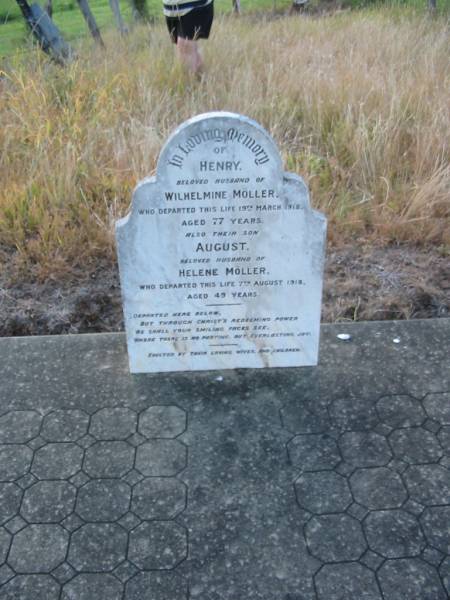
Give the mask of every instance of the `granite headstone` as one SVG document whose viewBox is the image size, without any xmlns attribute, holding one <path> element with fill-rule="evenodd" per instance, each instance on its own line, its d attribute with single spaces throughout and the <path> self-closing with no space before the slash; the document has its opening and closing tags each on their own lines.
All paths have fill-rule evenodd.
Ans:
<svg viewBox="0 0 450 600">
<path fill-rule="evenodd" d="M 318 354 L 326 221 L 322 214 L 310 208 L 308 189 L 300 176 L 283 172 L 280 154 L 272 138 L 255 122 L 238 114 L 215 112 L 198 116 L 182 124 L 166 142 L 160 156 L 155 177 L 142 180 L 134 191 L 130 213 L 115 224 L 130 367 L 132 373 L 241 368 L 287 367 L 317 364 Z"/>
</svg>

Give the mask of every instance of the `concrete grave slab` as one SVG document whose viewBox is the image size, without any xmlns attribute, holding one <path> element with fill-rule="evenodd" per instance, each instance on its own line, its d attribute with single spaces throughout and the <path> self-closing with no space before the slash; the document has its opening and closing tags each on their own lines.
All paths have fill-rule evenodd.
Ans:
<svg viewBox="0 0 450 600">
<path fill-rule="evenodd" d="M 0 339 L 0 422 L 4 424 L 0 452 L 0 598 L 8 600 L 258 600 L 443 600 L 450 597 L 450 451 L 447 412 L 450 387 L 450 320 L 368 323 L 322 326 L 320 361 L 318 367 L 133 375 L 129 371 L 124 334 Z M 342 332 L 352 335 L 348 342 L 336 338 Z"/>
</svg>

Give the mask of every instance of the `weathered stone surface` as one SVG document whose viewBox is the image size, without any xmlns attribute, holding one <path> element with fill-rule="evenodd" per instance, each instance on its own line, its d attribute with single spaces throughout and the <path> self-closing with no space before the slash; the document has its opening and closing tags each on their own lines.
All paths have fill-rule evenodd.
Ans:
<svg viewBox="0 0 450 600">
<path fill-rule="evenodd" d="M 169 477 L 174 476 L 181 472 L 186 466 L 187 462 L 187 447 L 177 440 L 156 439 L 145 443 L 137 448 L 136 467 L 144 475 L 157 477 L 164 476 Z"/>
<path fill-rule="evenodd" d="M 405 395 L 389 395 L 381 398 L 377 403 L 377 409 L 381 420 L 392 427 L 409 427 L 421 425 L 426 419 L 426 415 L 419 401 L 411 396 Z"/>
<path fill-rule="evenodd" d="M 360 524 L 357 520 L 347 515 L 324 515 L 317 517 L 313 517 L 307 524 L 305 528 L 306 538 L 310 552 L 317 558 L 325 562 L 353 561 L 359 559 L 365 551 L 367 547 Z"/>
<path fill-rule="evenodd" d="M 27 523 L 20 515 L 16 515 L 10 520 L 5 524 L 5 529 L 9 532 L 14 535 L 18 532 L 26 527 Z"/>
<path fill-rule="evenodd" d="M 401 558 L 419 556 L 426 546 L 426 541 L 420 528 L 419 522 L 413 515 L 401 510 L 386 510 L 382 511 L 375 511 L 369 514 L 364 522 L 364 529 L 371 549 L 376 552 L 387 558 Z"/>
<path fill-rule="evenodd" d="M 403 396 L 414 401 L 403 403 L 400 423 L 414 423 L 425 396 L 450 389 L 450 320 L 346 325 L 352 341 L 343 343 L 336 338 L 343 326 L 323 326 L 321 364 L 318 368 L 161 375 L 129 375 L 123 336 L 107 335 L 0 340 L 3 413 L 29 411 L 45 416 L 39 434 L 24 444 L 0 444 L 0 467 L 10 480 L 0 481 L 0 599 L 16 600 L 112 600 L 202 600 L 381 600 L 378 580 L 383 584 L 383 600 L 434 600 L 450 596 L 447 476 L 450 472 L 448 426 L 420 410 L 421 424 L 395 426 L 372 416 L 378 398 Z M 146 415 L 149 408 L 177 406 L 179 419 L 149 419 L 146 436 L 136 429 L 127 439 L 129 414 Z M 85 457 L 73 475 L 48 479 L 44 475 L 61 472 L 59 449 L 78 447 Z M 96 435 L 113 435 L 113 439 L 98 440 L 88 430 L 86 415 L 98 415 Z M 108 419 L 117 407 L 126 409 L 124 423 Z M 296 480 L 304 488 L 308 509 L 298 503 Z M 33 455 L 39 457 L 40 480 L 31 473 Z M 83 518 L 106 520 L 85 523 L 73 502 L 74 487 Z M 383 462 L 388 464 L 360 467 L 357 460 Z M 140 468 L 152 473 L 161 469 L 171 475 L 143 475 Z M 343 482 L 347 482 L 353 499 L 345 508 L 348 496 Z M 385 341 L 401 337 L 401 347 Z M 136 565 L 128 549 L 143 559 Z M 349 399 L 354 400 L 355 415 L 351 415 Z M 134 461 L 141 446 L 140 467 Z M 416 438 L 408 436 L 411 430 L 420 432 Z M 434 463 L 413 463 L 428 458 Z M 45 528 L 31 536 L 34 527 Z M 157 452 L 147 445 L 157 442 Z"/>
<path fill-rule="evenodd" d="M 8 564 L 18 573 L 49 573 L 61 563 L 64 561 L 66 555 L 69 536 L 68 532 L 58 525 L 54 524 L 50 524 L 40 525 L 30 525 L 15 534 L 11 547 L 8 559 Z"/>
<path fill-rule="evenodd" d="M 26 490 L 24 496 L 21 511 L 21 515 L 30 523 L 44 523 L 59 522 L 72 513 L 75 504 L 76 488 L 67 481 L 40 481 L 35 484 Z"/>
<path fill-rule="evenodd" d="M 62 585 L 63 585 L 74 577 L 77 574 L 74 568 L 66 562 L 64 562 L 52 571 L 52 576 Z"/>
<path fill-rule="evenodd" d="M 0 485 L 0 525 L 1 525 L 17 514 L 19 510 L 23 492 L 15 483 L 4 483 Z"/>
<path fill-rule="evenodd" d="M 151 520 L 155 519 L 164 520 L 172 519 L 182 512 L 186 508 L 187 498 L 187 488 L 184 483 L 175 478 L 163 477 L 146 478 L 135 486 L 133 490 L 132 511 L 141 518 L 147 520 Z"/>
<path fill-rule="evenodd" d="M 348 432 L 343 434 L 339 439 L 339 444 L 344 460 L 355 467 L 380 467 L 386 465 L 392 457 L 388 444 L 384 436 L 371 432 Z"/>
<path fill-rule="evenodd" d="M 355 398 L 352 397 L 348 398 L 341 398 L 333 401 L 330 406 L 330 415 L 335 426 L 344 431 L 363 431 L 373 429 L 379 422 L 373 399 L 369 399 L 357 397 Z"/>
<path fill-rule="evenodd" d="M 399 475 L 388 468 L 381 467 L 379 468 L 371 468 L 357 469 L 352 475 L 350 479 L 350 485 L 356 501 L 361 504 L 372 510 L 395 508 L 400 508 L 407 498 L 407 492 Z"/>
<path fill-rule="evenodd" d="M 405 472 L 404 477 L 411 497 L 416 501 L 424 505 L 441 505 L 450 503 L 450 471 L 439 465 L 422 465 L 420 466 L 412 466 Z"/>
<path fill-rule="evenodd" d="M 139 432 L 148 438 L 174 438 L 181 434 L 185 431 L 187 424 L 187 416 L 184 410 L 176 406 L 152 406 L 143 412 L 139 418 Z"/>
<path fill-rule="evenodd" d="M 437 436 L 442 447 L 444 451 L 447 455 L 450 455 L 450 426 L 445 426 L 441 428 L 441 429 L 437 435 Z"/>
<path fill-rule="evenodd" d="M 105 573 L 99 574 L 82 574 L 77 576 L 64 586 L 61 600 L 122 600 L 123 588 L 122 584 L 113 576 Z"/>
<path fill-rule="evenodd" d="M 312 434 L 308 435 L 300 435 L 295 437 L 287 445 L 289 457 L 295 467 L 304 471 L 327 469 L 332 469 L 339 463 L 341 459 L 338 447 L 336 441 L 326 434 Z"/>
<path fill-rule="evenodd" d="M 45 439 L 51 442 L 61 442 L 76 441 L 84 436 L 87 432 L 89 421 L 88 415 L 82 411 L 73 409 L 56 410 L 45 416 L 41 434 Z"/>
<path fill-rule="evenodd" d="M 91 522 L 102 522 L 115 521 L 124 515 L 129 509 L 131 494 L 131 487 L 126 483 L 116 479 L 91 480 L 79 489 L 77 500 L 76 511 L 79 516 L 86 521 Z"/>
<path fill-rule="evenodd" d="M 420 521 L 426 537 L 430 545 L 436 548 L 445 554 L 450 555 L 450 506 L 438 506 L 430 508 L 426 508 L 420 518 Z"/>
<path fill-rule="evenodd" d="M 126 584 L 125 600 L 142 600 L 147 593 L 152 600 L 187 600 L 188 594 L 186 581 L 178 577 L 174 573 L 155 572 L 147 573 L 140 573 Z"/>
<path fill-rule="evenodd" d="M 118 579 L 124 584 L 138 573 L 139 573 L 139 569 L 131 562 L 127 560 L 122 562 L 119 566 L 115 568 L 113 572 L 114 576 Z"/>
<path fill-rule="evenodd" d="M 38 435 L 41 426 L 42 418 L 37 412 L 33 411 L 11 411 L 5 414 L 0 417 L 0 444 L 13 443 L 19 444 L 27 442 Z"/>
<path fill-rule="evenodd" d="M 68 478 L 73 475 L 81 468 L 83 457 L 83 450 L 74 443 L 51 443 L 44 446 L 35 453 L 31 470 L 38 479 L 63 479 Z"/>
<path fill-rule="evenodd" d="M 92 416 L 89 430 L 90 434 L 98 440 L 124 440 L 136 432 L 137 420 L 137 413 L 127 408 L 104 408 Z"/>
<path fill-rule="evenodd" d="M 181 125 L 169 139 L 161 152 L 155 178 L 143 180 L 134 191 L 130 215 L 116 223 L 119 263 L 131 372 L 147 372 L 221 369 L 241 367 L 253 368 L 310 365 L 317 364 L 323 261 L 326 224 L 324 216 L 310 209 L 308 189 L 300 177 L 282 171 L 281 158 L 273 140 L 257 123 L 240 115 L 216 112 L 198 116 Z"/>
<path fill-rule="evenodd" d="M 387 560 L 378 572 L 378 577 L 384 597 L 390 600 L 446 600 L 447 596 L 440 580 L 436 569 L 430 565 L 416 558 L 409 559 Z"/>
<path fill-rule="evenodd" d="M 19 575 L 12 579 L 1 588 L 2 600 L 59 600 L 60 591 L 60 587 L 51 576 L 45 575 Z"/>
<path fill-rule="evenodd" d="M 128 553 L 129 558 L 136 566 L 145 571 L 150 570 L 162 570 L 173 569 L 183 561 L 187 557 L 188 549 L 187 532 L 179 524 L 169 521 L 144 522 L 130 533 L 130 541 Z"/>
<path fill-rule="evenodd" d="M 284 427 L 290 432 L 294 434 L 301 434 L 324 433 L 330 428 L 330 421 L 327 409 L 324 404 L 320 404 L 316 401 L 312 402 L 304 401 L 302 404 L 302 410 L 298 411 L 298 402 L 288 404 L 281 409 L 281 417 Z"/>
<path fill-rule="evenodd" d="M 6 560 L 7 555 L 10 547 L 12 536 L 4 529 L 0 529 L 0 565 L 2 565 Z"/>
<path fill-rule="evenodd" d="M 409 463 L 416 464 L 436 462 L 440 459 L 443 453 L 439 443 L 435 435 L 428 431 L 420 427 L 414 427 L 412 428 L 403 428 L 392 432 L 389 437 L 389 441 L 396 456 Z"/>
<path fill-rule="evenodd" d="M 68 561 L 76 570 L 87 572 L 98 572 L 111 571 L 125 559 L 127 550 L 127 534 L 125 530 L 118 525 L 110 523 L 90 523 L 83 526 L 72 534 L 69 550 Z"/>
<path fill-rule="evenodd" d="M 318 600 L 381 600 L 381 595 L 373 572 L 364 566 L 357 563 L 343 563 L 345 564 L 325 565 L 315 577 L 318 596 Z"/>
<path fill-rule="evenodd" d="M 427 394 L 423 402 L 426 411 L 429 417 L 437 421 L 442 425 L 450 425 L 450 392 L 446 392 L 442 393 L 437 393 Z"/>
<path fill-rule="evenodd" d="M 450 598 L 450 557 L 447 557 L 442 563 L 439 570 L 441 577 L 447 593 Z"/>
<path fill-rule="evenodd" d="M 346 479 L 337 473 L 332 471 L 324 471 L 326 472 L 305 473 L 296 480 L 295 485 L 297 500 L 300 506 L 313 513 L 319 514 L 332 513 L 345 510 L 353 501 L 348 484 Z"/>
<path fill-rule="evenodd" d="M 31 464 L 33 453 L 31 449 L 23 445 L 9 444 L 5 445 L 0 445 L 0 482 L 11 482 L 21 477 L 27 473 Z"/>
<path fill-rule="evenodd" d="M 124 475 L 133 468 L 135 449 L 130 445 L 122 441 L 106 441 L 96 443 L 87 449 L 84 462 L 83 467 L 87 474 L 94 478 L 113 478 L 120 477 Z"/>
</svg>

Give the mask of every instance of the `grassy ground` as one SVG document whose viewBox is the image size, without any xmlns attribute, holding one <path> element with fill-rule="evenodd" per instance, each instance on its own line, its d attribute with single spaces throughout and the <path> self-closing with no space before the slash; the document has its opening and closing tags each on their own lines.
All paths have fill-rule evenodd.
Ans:
<svg viewBox="0 0 450 600">
<path fill-rule="evenodd" d="M 10 55 L 16 51 L 29 50 L 30 37 L 27 31 L 19 8 L 14 0 L 0 0 L 0 56 Z M 77 4 L 75 0 L 53 0 L 54 10 L 53 19 L 66 39 L 72 41 L 87 35 L 87 28 Z M 89 4 L 99 26 L 102 31 L 114 28 L 114 20 L 108 0 L 89 0 Z M 242 11 L 279 9 L 286 9 L 290 4 L 290 0 L 241 0 Z M 147 0 L 149 16 L 157 21 L 162 19 L 162 0 Z M 127 0 L 120 0 L 121 11 L 124 19 L 129 23 L 133 22 L 130 4 Z M 215 0 L 216 9 L 220 13 L 231 12 L 231 0 Z M 34 0 L 44 6 L 44 0 Z"/>
<path fill-rule="evenodd" d="M 174 60 L 164 27 L 140 28 L 133 37 L 121 40 L 113 32 L 107 38 L 107 52 L 86 46 L 79 60 L 64 70 L 50 63 L 41 52 L 5 62 L 0 99 L 0 170 L 3 176 L 0 191 L 0 242 L 3 253 L 27 269 L 34 268 L 43 276 L 100 257 L 113 256 L 113 221 L 126 212 L 132 188 L 138 180 L 153 171 L 162 143 L 175 126 L 194 114 L 218 108 L 247 114 L 263 124 L 278 141 L 287 168 L 303 175 L 311 185 L 314 204 L 329 216 L 331 237 L 337 240 L 363 235 L 390 241 L 434 242 L 445 252 L 449 244 L 450 120 L 448 98 L 450 80 L 448 26 L 444 21 L 413 17 L 400 20 L 382 12 L 342 14 L 322 19 L 290 18 L 268 22 L 217 18 L 212 40 L 204 45 L 208 74 L 199 85 L 188 80 Z"/>
<path fill-rule="evenodd" d="M 64 70 L 53 64 L 39 50 L 5 59 L 0 68 L 0 274 L 0 335 L 108 329 L 120 326 L 120 307 L 113 233 L 114 221 L 128 211 L 131 192 L 138 180 L 153 172 L 161 146 L 175 126 L 194 114 L 216 109 L 236 111 L 251 116 L 268 129 L 280 147 L 286 168 L 302 175 L 311 187 L 313 204 L 326 213 L 329 220 L 329 244 L 324 316 L 328 319 L 407 318 L 411 316 L 442 316 L 450 312 L 450 187 L 449 26 L 444 18 L 430 19 L 407 10 L 378 10 L 341 13 L 323 17 L 267 18 L 257 14 L 239 19 L 222 16 L 215 20 L 212 39 L 203 45 L 208 75 L 200 82 L 193 82 L 179 69 L 163 25 L 136 28 L 133 35 L 121 40 L 113 30 L 105 32 L 106 53 L 86 43 L 79 46 L 79 59 Z"/>
<path fill-rule="evenodd" d="M 26 28 L 19 8 L 15 0 L 0 0 L 0 57 L 8 56 L 18 51 L 28 51 L 31 41 L 29 33 Z M 88 35 L 86 25 L 79 10 L 76 0 L 53 0 L 54 11 L 53 19 L 67 40 L 73 41 L 82 37 Z M 254 11 L 286 11 L 291 5 L 291 0 L 241 0 L 243 14 Z M 114 21 L 108 0 L 88 0 L 98 24 L 102 31 L 114 27 Z M 376 5 L 387 0 L 309 0 L 309 6 L 315 8 L 319 5 L 339 6 L 344 8 Z M 428 0 L 388 0 L 389 5 L 404 11 L 404 7 L 424 13 Z M 149 16 L 157 20 L 161 20 L 161 0 L 147 0 Z M 216 12 L 225 14 L 231 12 L 231 0 L 215 0 Z M 124 18 L 128 23 L 132 23 L 132 15 L 129 0 L 120 0 L 121 11 Z M 450 10 L 450 0 L 437 0 L 438 13 L 448 15 Z M 29 0 L 37 2 L 44 6 L 44 0 Z"/>
</svg>

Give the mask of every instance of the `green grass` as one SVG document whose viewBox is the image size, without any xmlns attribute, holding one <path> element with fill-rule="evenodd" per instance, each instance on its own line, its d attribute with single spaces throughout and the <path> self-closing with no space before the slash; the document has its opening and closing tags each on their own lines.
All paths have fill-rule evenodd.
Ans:
<svg viewBox="0 0 450 600">
<path fill-rule="evenodd" d="M 17 276 L 47 278 L 67 274 L 114 257 L 114 222 L 128 211 L 132 189 L 139 180 L 154 173 L 162 144 L 175 127 L 193 115 L 216 110 L 227 110 L 251 116 L 274 136 L 288 170 L 302 175 L 310 187 L 313 206 L 327 213 L 330 243 L 338 245 L 358 238 L 387 243 L 434 244 L 446 253 L 450 247 L 450 116 L 448 100 L 450 85 L 448 20 L 444 17 L 430 18 L 407 9 L 376 9 L 344 11 L 321 18 L 216 18 L 212 42 L 203 45 L 207 76 L 194 83 L 177 61 L 163 24 L 135 27 L 132 35 L 122 38 L 112 29 L 103 31 L 107 52 L 82 42 L 77 48 L 79 58 L 62 69 L 37 51 L 4 60 L 0 86 L 0 269 L 7 263 Z"/>
<path fill-rule="evenodd" d="M 29 49 L 31 41 L 19 8 L 15 0 L 0 0 L 0 57 L 4 57 L 12 54 L 17 51 Z M 77 4 L 76 0 L 53 0 L 54 9 L 53 20 L 68 41 L 73 41 L 87 34 L 87 28 Z M 108 0 L 90 0 L 89 3 L 99 26 L 101 30 L 107 28 L 114 27 L 114 20 Z M 284 9 L 290 6 L 290 0 L 241 0 L 242 10 L 246 11 L 251 10 Z M 162 0 L 147 0 L 149 15 L 153 18 L 158 19 L 162 18 Z M 121 9 L 123 18 L 128 22 L 132 22 L 132 12 L 128 0 L 120 0 Z M 231 12 L 231 0 L 215 0 L 216 10 L 220 12 Z M 30 5 L 33 1 L 43 5 L 43 0 L 29 0 Z"/>
<path fill-rule="evenodd" d="M 27 29 L 17 4 L 15 0 L 0 0 L 0 57 L 5 57 L 21 51 L 28 51 L 33 43 L 32 37 Z M 87 28 L 77 4 L 76 0 L 53 0 L 54 10 L 53 19 L 67 40 L 72 42 L 87 35 Z M 402 8 L 406 7 L 422 12 L 426 9 L 427 0 L 309 0 L 312 5 L 322 4 L 326 7 L 338 6 L 356 8 L 386 4 L 397 5 Z M 242 9 L 243 13 L 251 11 L 276 10 L 287 10 L 291 4 L 291 0 L 241 0 Z M 115 26 L 108 0 L 89 0 L 90 5 L 101 31 Z M 150 16 L 157 20 L 162 18 L 162 0 L 146 0 Z M 122 15 L 129 24 L 132 20 L 132 14 L 129 0 L 120 0 Z M 216 11 L 223 13 L 231 12 L 231 0 L 215 0 Z M 437 0 L 439 13 L 450 13 L 450 0 Z M 44 0 L 28 0 L 37 2 L 43 5 Z"/>
</svg>

